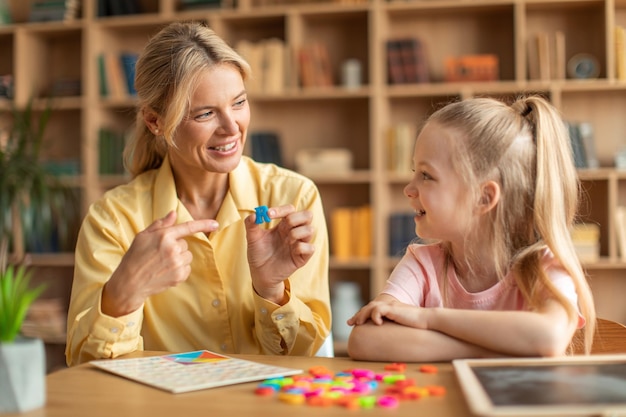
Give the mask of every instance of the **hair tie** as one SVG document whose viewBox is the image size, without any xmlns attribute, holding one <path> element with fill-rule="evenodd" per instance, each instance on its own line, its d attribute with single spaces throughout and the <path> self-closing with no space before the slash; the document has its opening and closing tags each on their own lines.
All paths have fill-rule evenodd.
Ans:
<svg viewBox="0 0 626 417">
<path fill-rule="evenodd" d="M 521 116 L 524 117 L 528 116 L 532 110 L 532 107 L 528 105 L 526 105 L 526 106 L 521 113 Z"/>
</svg>

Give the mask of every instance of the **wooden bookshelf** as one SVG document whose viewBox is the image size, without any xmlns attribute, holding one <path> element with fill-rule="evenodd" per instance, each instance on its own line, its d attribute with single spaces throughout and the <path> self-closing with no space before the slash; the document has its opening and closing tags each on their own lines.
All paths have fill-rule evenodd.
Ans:
<svg viewBox="0 0 626 417">
<path fill-rule="evenodd" d="M 488 95 L 508 99 L 525 92 L 544 93 L 563 113 L 565 120 L 593 122 L 600 169 L 580 171 L 584 192 L 583 219 L 600 224 L 600 261 L 586 265 L 597 301 L 599 316 L 626 323 L 626 306 L 618 295 L 626 292 L 626 263 L 619 258 L 615 220 L 616 206 L 626 204 L 626 173 L 613 169 L 614 154 L 626 144 L 626 81 L 616 79 L 615 25 L 626 25 L 626 2 L 622 0 L 393 0 L 301 2 L 286 0 L 239 0 L 236 7 L 183 11 L 178 0 L 140 0 L 141 14 L 106 17 L 97 17 L 97 0 L 84 0 L 79 17 L 71 22 L 19 23 L 0 26 L 0 74 L 12 73 L 15 78 L 15 103 L 24 106 L 32 94 L 39 96 L 42 108 L 51 84 L 64 77 L 81 80 L 81 95 L 57 98 L 48 136 L 53 159 L 72 158 L 80 161 L 80 173 L 65 179 L 79 191 L 83 213 L 104 191 L 127 180 L 125 176 L 99 176 L 98 133 L 101 128 L 127 129 L 134 122 L 134 99 L 130 96 L 110 98 L 100 96 L 97 57 L 104 52 L 138 52 L 153 33 L 172 20 L 204 20 L 233 46 L 242 41 L 257 42 L 274 37 L 286 44 L 289 66 L 282 91 L 250 93 L 252 117 L 251 130 L 272 130 L 281 136 L 283 160 L 288 168 L 294 168 L 295 153 L 304 148 L 341 147 L 353 152 L 353 174 L 314 176 L 323 197 L 328 220 L 336 207 L 370 205 L 372 209 L 372 256 L 366 260 L 331 260 L 331 281 L 350 280 L 359 283 L 364 301 L 372 298 L 382 287 L 397 259 L 389 256 L 388 221 L 390 214 L 409 209 L 402 191 L 411 174 L 393 172 L 388 168 L 387 129 L 399 123 L 417 124 L 448 100 Z M 580 53 L 592 54 L 600 64 L 598 79 L 529 79 L 529 39 L 541 32 L 563 32 L 565 41 L 565 61 Z M 388 84 L 386 40 L 417 36 L 425 47 L 430 83 Z M 492 53 L 499 58 L 499 81 L 443 83 L 446 57 Z M 326 45 L 334 86 L 301 88 L 294 52 L 313 41 Z M 340 85 L 342 62 L 353 58 L 361 61 L 362 87 L 347 89 Z M 59 267 L 72 279 L 65 255 L 60 255 Z M 55 267 L 49 256 L 38 258 L 49 268 Z M 0 98 L 0 108 L 9 108 L 9 101 Z"/>
</svg>

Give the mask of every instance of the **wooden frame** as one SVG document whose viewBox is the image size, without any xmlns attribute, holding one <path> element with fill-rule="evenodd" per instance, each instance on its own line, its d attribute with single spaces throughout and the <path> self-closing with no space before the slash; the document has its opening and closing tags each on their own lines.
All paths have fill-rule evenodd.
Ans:
<svg viewBox="0 0 626 417">
<path fill-rule="evenodd" d="M 478 416 L 517 416 L 608 415 L 607 413 L 626 413 L 626 355 L 593 355 L 553 358 L 511 358 L 454 360 L 453 365 L 462 390 L 471 411 Z"/>
</svg>

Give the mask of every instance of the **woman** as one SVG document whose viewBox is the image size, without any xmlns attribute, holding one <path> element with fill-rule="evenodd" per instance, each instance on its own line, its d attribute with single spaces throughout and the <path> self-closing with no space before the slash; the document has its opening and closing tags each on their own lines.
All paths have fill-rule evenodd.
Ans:
<svg viewBox="0 0 626 417">
<path fill-rule="evenodd" d="M 314 183 L 298 174 L 269 164 L 259 164 L 242 155 L 250 117 L 244 82 L 251 72 L 247 63 L 211 30 L 198 23 L 172 23 L 151 39 L 136 63 L 135 85 L 139 99 L 136 134 L 125 150 L 125 163 L 134 180 L 107 192 L 87 213 L 77 241 L 75 271 L 68 319 L 67 364 L 72 365 L 98 358 L 111 358 L 137 350 L 182 351 L 206 349 L 220 353 L 241 353 L 314 355 L 329 334 L 330 312 L 328 281 L 328 240 L 321 199 Z M 267 206 L 271 224 L 256 224 L 255 207 Z"/>
</svg>

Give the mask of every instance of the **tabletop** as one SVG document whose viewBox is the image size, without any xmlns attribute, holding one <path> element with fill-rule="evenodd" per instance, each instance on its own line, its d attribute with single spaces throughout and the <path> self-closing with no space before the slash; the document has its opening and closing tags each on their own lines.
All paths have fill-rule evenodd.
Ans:
<svg viewBox="0 0 626 417">
<path fill-rule="evenodd" d="M 255 390 L 260 381 L 246 383 L 179 394 L 174 394 L 117 376 L 99 369 L 89 363 L 53 372 L 47 376 L 47 394 L 46 405 L 42 408 L 25 413 L 14 415 L 24 417 L 85 417 L 113 416 L 154 417 L 183 415 L 187 417 L 202 416 L 219 416 L 292 417 L 294 413 L 298 416 L 344 416 L 358 414 L 378 415 L 382 414 L 399 417 L 420 415 L 441 417 L 450 416 L 460 417 L 471 416 L 463 396 L 451 363 L 435 363 L 437 373 L 425 373 L 420 370 L 421 364 L 407 364 L 404 375 L 415 380 L 417 386 L 445 386 L 446 395 L 425 397 L 415 400 L 402 400 L 396 409 L 383 409 L 374 413 L 369 409 L 351 410 L 337 405 L 327 406 L 293 405 L 281 401 L 275 396 L 268 397 L 256 395 Z M 313 367 L 326 367 L 329 371 L 338 372 L 358 368 L 383 373 L 386 363 L 362 362 L 343 357 L 327 358 L 313 357 L 244 355 L 228 355 L 230 356 L 283 367 L 302 369 L 305 374 Z M 137 352 L 124 357 L 152 356 L 161 352 Z"/>
</svg>

